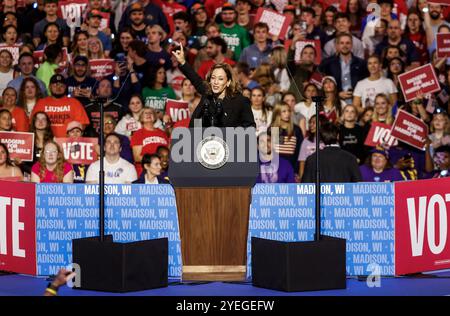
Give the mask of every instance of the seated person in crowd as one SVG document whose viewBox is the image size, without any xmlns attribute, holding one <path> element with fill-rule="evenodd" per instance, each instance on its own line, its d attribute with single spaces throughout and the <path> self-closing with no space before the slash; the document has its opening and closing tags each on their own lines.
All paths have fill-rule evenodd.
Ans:
<svg viewBox="0 0 450 316">
<path fill-rule="evenodd" d="M 73 183 L 74 175 L 71 164 L 65 162 L 64 155 L 59 145 L 53 141 L 48 141 L 43 148 L 39 161 L 34 164 L 31 171 L 31 182 L 40 183 Z"/>
<path fill-rule="evenodd" d="M 151 184 L 156 184 L 169 183 L 166 178 L 161 177 L 162 168 L 161 164 L 161 160 L 158 154 L 145 154 L 142 159 L 141 163 L 144 171 L 141 174 L 138 180 L 137 180 L 132 183 Z"/>
<path fill-rule="evenodd" d="M 105 155 L 104 159 L 105 181 L 106 184 L 127 184 L 131 183 L 137 179 L 137 174 L 133 165 L 119 156 L 122 148 L 120 138 L 117 134 L 111 133 L 105 137 L 104 147 Z M 99 182 L 100 161 L 97 161 L 89 166 L 86 176 L 86 183 L 95 184 Z"/>
</svg>

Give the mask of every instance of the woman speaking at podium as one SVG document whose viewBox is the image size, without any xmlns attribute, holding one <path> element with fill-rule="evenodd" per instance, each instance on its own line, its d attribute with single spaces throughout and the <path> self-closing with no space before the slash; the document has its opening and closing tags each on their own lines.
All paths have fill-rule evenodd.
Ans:
<svg viewBox="0 0 450 316">
<path fill-rule="evenodd" d="M 201 120 L 203 127 L 209 127 L 213 126 L 220 127 L 256 127 L 249 99 L 243 96 L 241 92 L 239 83 L 236 79 L 232 69 L 230 65 L 223 63 L 215 64 L 208 73 L 206 77 L 206 83 L 186 61 L 182 45 L 175 48 L 172 52 L 179 64 L 179 68 L 182 72 L 192 83 L 198 92 L 202 97 L 199 104 L 191 116 L 189 127 L 196 127 L 198 126 L 195 120 Z"/>
</svg>

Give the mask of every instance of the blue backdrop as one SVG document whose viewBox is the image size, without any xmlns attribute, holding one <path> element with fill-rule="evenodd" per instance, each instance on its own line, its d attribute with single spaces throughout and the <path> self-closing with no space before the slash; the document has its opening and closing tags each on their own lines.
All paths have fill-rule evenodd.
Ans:
<svg viewBox="0 0 450 316">
<path fill-rule="evenodd" d="M 321 189 L 323 194 L 322 200 L 323 210 L 322 222 L 323 234 L 347 238 L 347 275 L 370 275 L 369 265 L 375 263 L 379 265 L 382 275 L 394 275 L 394 186 L 389 183 L 360 183 L 358 184 L 324 184 Z M 37 223 L 37 262 L 39 275 L 55 274 L 59 268 L 71 264 L 71 240 L 98 235 L 98 187 L 94 185 L 72 184 L 39 184 L 36 189 Z M 169 238 L 169 276 L 181 276 L 181 252 L 175 198 L 171 185 L 106 185 L 106 233 L 113 235 L 115 241 L 125 242 L 165 237 Z M 284 241 L 299 241 L 312 240 L 314 232 L 315 185 L 303 184 L 272 184 L 268 185 L 256 185 L 253 190 L 249 227 L 248 260 L 249 276 L 251 258 L 249 237 L 253 236 Z"/>
</svg>

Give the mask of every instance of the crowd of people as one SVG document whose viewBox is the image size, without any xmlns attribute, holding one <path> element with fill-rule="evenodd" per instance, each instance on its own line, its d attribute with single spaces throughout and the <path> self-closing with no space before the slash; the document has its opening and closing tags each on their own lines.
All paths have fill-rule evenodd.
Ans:
<svg viewBox="0 0 450 316">
<path fill-rule="evenodd" d="M 450 33 L 450 8 L 428 0 L 291 0 L 287 1 L 239 0 L 228 2 L 221 0 L 88 0 L 77 26 L 58 15 L 58 0 L 28 0 L 21 4 L 14 0 L 2 0 L 0 58 L 0 132 L 29 132 L 34 134 L 33 162 L 11 159 L 6 144 L 0 144 L 0 180 L 64 183 L 94 183 L 98 182 L 99 160 L 89 165 L 67 163 L 62 149 L 54 139 L 64 137 L 99 137 L 102 128 L 104 137 L 106 183 L 170 183 L 168 175 L 171 133 L 174 129 L 193 126 L 189 119 L 175 121 L 165 110 L 167 99 L 186 101 L 192 118 L 198 117 L 200 102 L 209 91 L 201 81 L 216 82 L 224 81 L 224 107 L 237 106 L 226 119 L 240 119 L 245 126 L 255 126 L 259 143 L 261 168 L 269 164 L 276 152 L 280 158 L 277 170 L 259 175 L 258 182 L 269 183 L 313 182 L 317 130 L 321 136 L 321 150 L 333 152 L 329 147 L 341 147 L 343 161 L 354 161 L 351 176 L 332 180 L 376 182 L 413 180 L 446 177 L 450 168 L 450 124 L 449 120 L 450 58 L 437 58 L 436 33 Z M 375 148 L 364 144 L 374 121 L 392 126 L 399 109 L 408 112 L 429 125 L 429 137 L 421 150 L 399 140 L 393 143 L 382 141 Z M 406 101 L 398 79 L 400 74 L 429 63 L 434 67 L 441 90 L 432 94 L 417 93 L 415 100 Z M 293 19 L 285 37 L 270 34 L 270 25 L 256 20 L 260 7 L 277 11 Z M 115 61 L 114 73 L 103 78 L 91 77 L 90 60 L 111 59 Z M 316 124 L 316 96 L 324 96 L 319 112 L 320 129 Z M 365 10 L 372 2 L 379 6 L 379 16 Z M 327 166 L 335 170 L 341 168 L 341 161 L 330 159 Z M 100 26 L 105 13 L 109 14 L 108 25 Z M 11 54 L 11 46 L 19 47 L 18 57 Z M 102 127 L 100 117 L 101 105 L 104 112 Z M 212 71 L 221 70 L 222 78 Z M 35 57 L 42 50 L 42 60 Z M 276 142 L 272 133 L 277 128 Z M 242 94 L 232 99 L 236 91 Z M 234 117 L 239 112 L 244 116 Z"/>
</svg>

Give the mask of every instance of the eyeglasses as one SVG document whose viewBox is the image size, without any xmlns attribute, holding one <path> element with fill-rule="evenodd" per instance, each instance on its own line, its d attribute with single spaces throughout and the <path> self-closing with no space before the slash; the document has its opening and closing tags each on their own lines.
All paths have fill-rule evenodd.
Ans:
<svg viewBox="0 0 450 316">
<path fill-rule="evenodd" d="M 56 150 L 45 150 L 45 154 L 49 155 L 52 154 L 56 154 L 59 152 Z"/>
<path fill-rule="evenodd" d="M 109 120 L 104 122 L 106 124 L 113 124 L 116 122 Z"/>
</svg>

